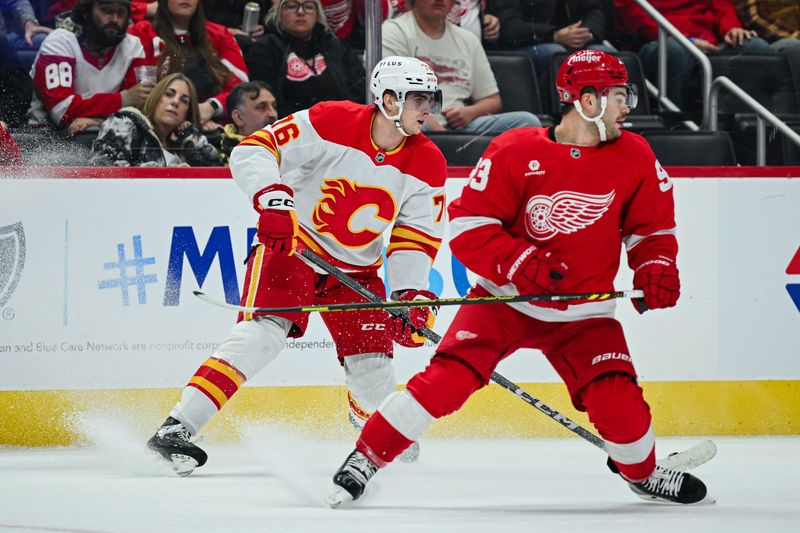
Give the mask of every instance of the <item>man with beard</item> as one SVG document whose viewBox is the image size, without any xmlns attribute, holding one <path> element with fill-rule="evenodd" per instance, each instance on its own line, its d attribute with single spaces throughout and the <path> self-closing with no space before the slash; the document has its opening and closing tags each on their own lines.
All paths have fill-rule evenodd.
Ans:
<svg viewBox="0 0 800 533">
<path fill-rule="evenodd" d="M 65 127 L 70 135 L 100 123 L 102 119 L 126 106 L 142 107 L 154 84 L 151 80 L 137 83 L 135 68 L 144 61 L 144 50 L 139 39 L 126 33 L 130 19 L 130 0 L 79 0 L 70 17 L 66 18 L 61 28 L 55 30 L 45 39 L 31 70 L 34 86 L 34 96 L 29 113 L 31 126 L 54 125 L 59 128 Z"/>
</svg>

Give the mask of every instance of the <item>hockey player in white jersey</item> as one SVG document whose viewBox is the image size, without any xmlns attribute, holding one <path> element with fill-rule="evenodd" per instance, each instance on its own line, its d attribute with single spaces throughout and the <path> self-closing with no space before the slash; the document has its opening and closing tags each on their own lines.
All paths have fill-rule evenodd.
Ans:
<svg viewBox="0 0 800 533">
<path fill-rule="evenodd" d="M 388 57 L 377 64 L 371 75 L 374 106 L 341 101 L 324 102 L 289 116 L 245 138 L 231 153 L 230 166 L 233 177 L 252 203 L 258 216 L 258 231 L 248 263 L 241 305 L 261 307 L 297 306 L 365 301 L 350 289 L 306 263 L 295 251 L 305 246 L 348 273 L 374 293 L 386 297 L 386 288 L 376 272 L 381 265 L 385 231 L 390 233 L 387 257 L 388 284 L 395 299 L 434 298 L 427 288 L 430 268 L 440 245 L 445 224 L 445 195 L 446 163 L 439 149 L 419 131 L 429 115 L 437 112 L 442 102 L 435 74 L 426 64 L 414 58 Z M 289 337 L 302 337 L 308 322 L 308 313 L 277 313 L 266 316 L 242 313 L 229 335 L 193 375 L 166 421 L 148 442 L 148 447 L 168 459 L 181 476 L 206 463 L 207 455 L 190 440 L 245 382 L 275 359 Z M 321 315 L 335 343 L 349 391 L 350 419 L 358 429 L 395 388 L 396 382 L 391 360 L 394 341 L 406 346 L 421 346 L 424 342 L 410 327 L 432 326 L 434 311 L 426 306 L 412 311 L 408 320 L 392 319 L 384 311 L 359 311 Z"/>
</svg>

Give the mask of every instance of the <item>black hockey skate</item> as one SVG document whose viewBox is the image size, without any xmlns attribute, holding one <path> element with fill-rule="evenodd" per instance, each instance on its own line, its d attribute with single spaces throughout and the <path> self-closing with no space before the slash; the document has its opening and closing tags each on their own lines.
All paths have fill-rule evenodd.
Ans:
<svg viewBox="0 0 800 533">
<path fill-rule="evenodd" d="M 701 480 L 689 473 L 670 469 L 657 465 L 655 471 L 644 481 L 637 483 L 629 482 L 629 486 L 636 495 L 645 500 L 654 502 L 688 504 L 705 503 L 713 503 L 712 499 L 707 498 L 707 488 Z"/>
<path fill-rule="evenodd" d="M 367 484 L 374 474 L 377 472 L 378 468 L 373 462 L 358 450 L 354 450 L 348 457 L 339 469 L 334 475 L 333 480 L 334 486 L 326 501 L 331 508 L 339 507 L 342 503 L 356 500 L 362 495 Z"/>
<path fill-rule="evenodd" d="M 207 460 L 207 454 L 200 448 L 190 441 L 191 435 L 188 429 L 179 421 L 169 416 L 156 433 L 147 443 L 147 448 L 158 454 L 172 465 L 173 470 L 180 476 L 189 476 L 196 468 L 205 464 Z"/>
</svg>

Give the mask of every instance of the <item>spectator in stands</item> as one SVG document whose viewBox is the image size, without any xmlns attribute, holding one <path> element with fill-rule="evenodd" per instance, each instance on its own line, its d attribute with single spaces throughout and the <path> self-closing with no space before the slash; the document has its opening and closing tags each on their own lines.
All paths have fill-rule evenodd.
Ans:
<svg viewBox="0 0 800 533">
<path fill-rule="evenodd" d="M 43 42 L 32 69 L 34 93 L 30 111 L 30 124 L 37 126 L 53 125 L 67 128 L 67 132 L 71 135 L 98 124 L 100 120 L 126 106 L 142 107 L 154 84 L 148 81 L 137 83 L 134 69 L 146 60 L 140 39 L 126 33 L 129 22 L 130 0 L 80 0 L 65 22 L 67 28 L 55 29 Z"/>
<path fill-rule="evenodd" d="M 33 8 L 29 0 L 0 0 L 0 34 L 6 35 L 11 46 L 18 50 L 38 50 L 46 35 L 51 32 L 52 28 L 41 25 L 37 19 Z"/>
<path fill-rule="evenodd" d="M 758 36 L 767 41 L 772 49 L 786 57 L 790 64 L 793 72 L 796 87 L 800 90 L 800 2 L 793 0 L 734 0 L 734 5 L 744 28 L 756 32 Z"/>
<path fill-rule="evenodd" d="M 9 44 L 5 36 L 0 34 L 0 120 L 12 127 L 18 127 L 25 123 L 28 109 L 31 101 L 33 90 L 32 80 L 25 69 L 24 70 L 16 52 Z"/>
<path fill-rule="evenodd" d="M 267 12 L 267 8 L 271 4 L 271 0 L 209 0 L 206 4 L 207 20 L 226 26 L 244 52 L 260 37 L 264 34 L 265 28 L 262 22 Z M 260 8 L 257 22 L 247 34 L 242 28 L 244 18 L 245 6 L 250 3 L 255 3 Z"/>
<path fill-rule="evenodd" d="M 447 17 L 447 21 L 468 30 L 482 40 L 484 48 L 493 48 L 498 41 L 500 29 L 500 22 L 496 16 L 487 12 L 487 0 L 458 0 L 453 3 L 453 7 Z M 349 38 L 352 45 L 359 48 L 364 48 L 365 37 L 364 33 L 365 15 L 367 0 L 353 0 L 353 5 L 356 17 Z M 382 12 L 383 20 L 394 18 L 408 11 L 410 8 L 408 0 L 382 0 Z M 322 3 L 330 26 L 332 16 L 325 0 Z M 337 34 L 339 38 L 343 37 Z"/>
<path fill-rule="evenodd" d="M 755 31 L 743 29 L 730 0 L 650 0 L 651 5 L 655 8 L 701 51 L 706 54 L 773 54 L 774 52 L 764 40 L 756 36 Z M 700 94 L 697 84 L 696 63 L 689 51 L 673 39 L 667 39 L 667 95 L 682 111 L 694 105 L 693 97 Z M 654 81 L 657 79 L 658 59 L 658 24 L 632 0 L 616 0 L 619 27 L 629 32 L 641 34 L 648 42 L 641 47 L 639 54 L 647 77 Z"/>
<path fill-rule="evenodd" d="M 469 31 L 481 39 L 485 48 L 493 48 L 499 39 L 501 24 L 497 16 L 486 12 L 487 6 L 487 0 L 458 0 L 453 3 L 453 7 L 447 17 L 447 21 Z"/>
<path fill-rule="evenodd" d="M 226 164 L 233 148 L 239 144 L 243 138 L 274 122 L 278 117 L 276 100 L 270 88 L 264 81 L 255 80 L 237 85 L 228 96 L 227 105 L 229 124 L 225 125 L 223 132 L 219 137 L 219 149 L 221 161 Z"/>
<path fill-rule="evenodd" d="M 225 117 L 225 103 L 230 90 L 237 84 L 249 79 L 241 50 L 233 37 L 224 26 L 206 20 L 201 0 L 159 0 L 154 22 L 143 20 L 132 26 L 130 32 L 141 39 L 150 64 L 158 64 L 159 78 L 175 72 L 183 72 L 192 80 L 199 98 L 200 122 L 204 130 L 212 130 L 220 126 L 213 121 Z"/>
<path fill-rule="evenodd" d="M 23 163 L 21 152 L 19 147 L 8 131 L 7 125 L 0 119 L 0 166 L 15 166 L 22 165 Z"/>
<path fill-rule="evenodd" d="M 97 138 L 93 143 L 90 164 L 100 166 L 219 166 L 219 154 L 200 131 L 198 99 L 191 80 L 183 73 L 174 73 L 167 76 L 156 85 L 145 103 L 143 111 L 130 107 L 117 111 L 103 123 Z"/>
<path fill-rule="evenodd" d="M 533 60 L 541 98 L 545 109 L 550 109 L 551 91 L 554 82 L 551 78 L 551 58 L 555 53 L 572 52 L 583 49 L 593 49 L 611 52 L 611 48 L 603 44 L 607 23 L 603 0 L 491 0 L 491 6 L 500 20 L 500 28 L 499 48 L 525 51 Z"/>
<path fill-rule="evenodd" d="M 246 60 L 253 79 L 265 81 L 271 87 L 278 102 L 278 114 L 282 117 L 325 100 L 348 100 L 363 103 L 366 89 L 365 72 L 361 60 L 345 41 L 338 40 L 328 29 L 327 22 L 319 0 L 278 0 L 271 8 L 266 20 L 267 34 L 250 47 Z"/>
<path fill-rule="evenodd" d="M 441 115 L 428 117 L 425 130 L 430 131 L 458 130 L 472 132 L 487 132 L 498 133 L 517 126 L 539 126 L 540 122 L 536 116 L 526 112 L 515 112 L 501 113 L 502 103 L 496 82 L 480 40 L 469 31 L 449 23 L 446 19 L 453 7 L 453 0 L 409 0 L 411 11 L 384 22 L 382 28 L 384 57 L 393 55 L 415 57 L 429 64 L 436 73 L 443 96 L 443 107 Z"/>
</svg>

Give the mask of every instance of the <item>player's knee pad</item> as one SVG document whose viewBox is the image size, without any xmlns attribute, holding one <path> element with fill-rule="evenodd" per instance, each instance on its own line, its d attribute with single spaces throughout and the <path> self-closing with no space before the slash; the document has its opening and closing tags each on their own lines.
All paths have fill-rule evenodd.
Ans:
<svg viewBox="0 0 800 533">
<path fill-rule="evenodd" d="M 473 393 L 484 385 L 483 381 L 475 371 L 464 362 L 457 358 L 443 355 L 436 355 L 426 369 L 412 378 L 407 385 L 407 389 L 426 411 L 436 418 L 451 414 L 460 408 Z"/>
<path fill-rule="evenodd" d="M 391 357 L 383 353 L 370 353 L 347 356 L 343 359 L 346 384 L 350 392 L 351 398 L 366 412 L 367 416 L 376 410 L 381 403 L 395 390 L 396 380 Z"/>
<path fill-rule="evenodd" d="M 645 461 L 651 455 L 655 443 L 655 439 L 651 424 L 651 415 L 649 407 L 643 397 L 642 389 L 636 384 L 632 376 L 621 373 L 610 373 L 599 377 L 591 382 L 583 389 L 582 394 L 588 416 L 607 443 L 607 451 L 613 460 L 622 464 L 636 464 Z"/>
<path fill-rule="evenodd" d="M 225 341 L 215 350 L 214 356 L 225 361 L 250 379 L 274 359 L 283 348 L 291 326 L 291 321 L 280 317 L 259 317 L 254 319 L 239 322 L 234 325 Z"/>
</svg>

